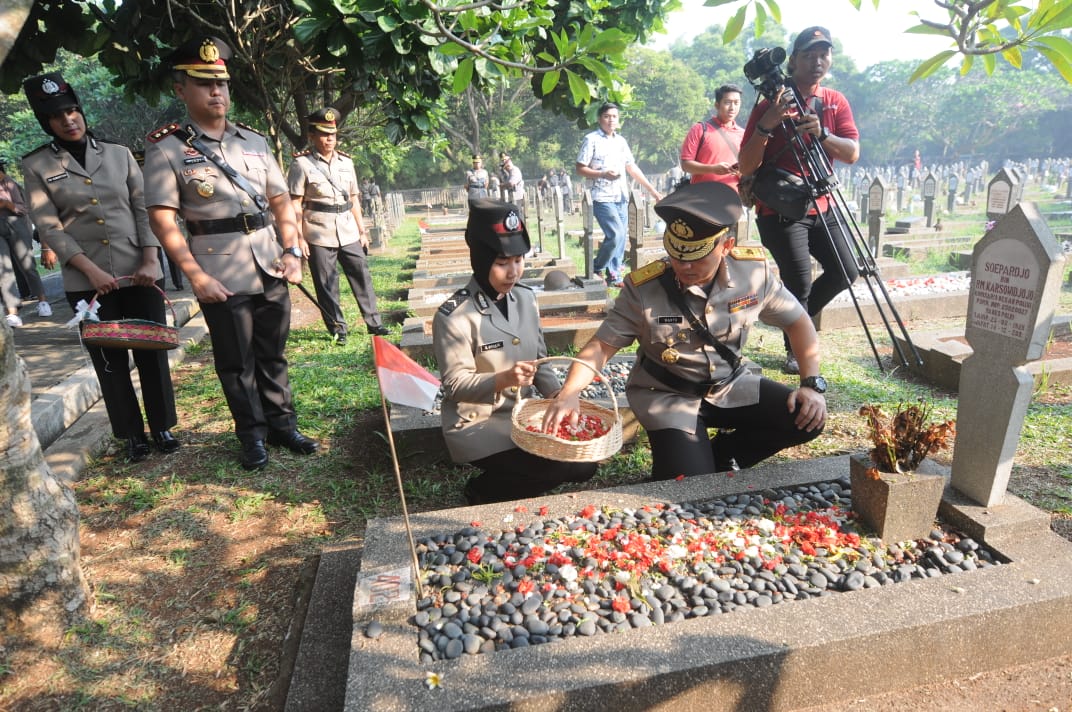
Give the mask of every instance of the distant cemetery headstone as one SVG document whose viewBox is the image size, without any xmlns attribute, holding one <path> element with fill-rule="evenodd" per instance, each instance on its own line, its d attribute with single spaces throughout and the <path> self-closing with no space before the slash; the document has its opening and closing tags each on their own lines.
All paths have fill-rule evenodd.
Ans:
<svg viewBox="0 0 1072 712">
<path fill-rule="evenodd" d="M 926 227 L 932 227 L 934 219 L 934 201 L 937 189 L 937 177 L 929 170 L 922 183 L 922 194 L 924 201 L 924 213 L 926 217 Z"/>
<path fill-rule="evenodd" d="M 884 226 L 887 188 L 885 180 L 881 176 L 877 176 L 871 181 L 868 193 L 868 214 L 869 238 L 868 242 L 872 255 L 876 257 L 882 254 L 881 238 L 884 232 Z"/>
<path fill-rule="evenodd" d="M 1059 294 L 1064 265 L 1063 252 L 1033 203 L 1019 204 L 977 243 L 973 251 L 972 274 L 965 335 L 974 352 L 964 361 L 960 376 L 957 427 L 951 482 L 953 487 L 985 507 L 1003 502 L 1019 437 L 1035 383 L 1025 364 L 1043 356 Z"/>
</svg>

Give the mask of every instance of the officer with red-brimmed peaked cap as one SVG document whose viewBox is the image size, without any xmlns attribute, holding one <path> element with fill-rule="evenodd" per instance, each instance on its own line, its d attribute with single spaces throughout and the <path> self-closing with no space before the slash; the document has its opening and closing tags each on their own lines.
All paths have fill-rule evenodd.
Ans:
<svg viewBox="0 0 1072 712">
<path fill-rule="evenodd" d="M 284 349 L 290 326 L 291 303 L 287 284 L 302 281 L 302 252 L 287 184 L 266 138 L 254 129 L 228 121 L 231 49 L 219 38 L 200 35 L 177 48 L 169 57 L 176 96 L 186 104 L 188 118 L 183 124 L 169 124 L 148 134 L 144 169 L 146 203 L 152 228 L 171 259 L 184 271 L 200 304 L 212 337 L 216 370 L 229 405 L 241 447 L 240 463 L 247 469 L 258 469 L 268 464 L 267 442 L 306 456 L 315 452 L 320 445 L 297 430 Z M 188 242 L 175 222 L 181 215 L 190 234 Z"/>
<path fill-rule="evenodd" d="M 192 39 L 179 47 L 171 54 L 168 61 L 175 72 L 182 72 L 193 78 L 229 80 L 230 76 L 227 65 L 232 56 L 232 49 L 222 40 L 216 37 L 206 36 Z"/>
<path fill-rule="evenodd" d="M 619 349 L 638 344 L 637 360 L 625 388 L 629 404 L 650 437 L 654 479 L 666 479 L 749 467 L 785 448 L 806 442 L 820 435 L 826 419 L 825 382 L 819 374 L 819 354 L 816 330 L 800 305 L 772 273 L 762 248 L 736 247 L 733 228 L 743 211 L 738 194 L 724 183 L 706 182 L 686 185 L 655 204 L 655 210 L 667 223 L 663 244 L 669 255 L 630 273 L 610 313 L 577 357 L 599 371 Z M 749 329 L 757 320 L 782 329 L 801 355 L 801 388 L 793 389 L 750 372 L 741 359 Z M 545 430 L 553 433 L 563 419 L 574 419 L 579 412 L 578 395 L 594 376 L 585 366 L 573 365 L 562 390 L 545 415 Z M 708 428 L 731 430 L 709 439 Z"/>
<path fill-rule="evenodd" d="M 511 412 L 518 399 L 529 396 L 532 386 L 547 398 L 559 391 L 559 381 L 547 363 L 537 369 L 535 361 L 547 355 L 534 291 L 520 282 L 531 242 L 523 219 L 516 205 L 488 198 L 472 200 L 465 234 L 474 273 L 465 287 L 457 291 L 438 308 L 433 320 L 433 344 L 443 386 L 442 430 L 453 461 L 472 464 L 482 472 L 467 483 L 464 491 L 470 504 L 520 499 L 541 494 L 566 481 L 586 481 L 594 475 L 597 464 L 553 461 L 521 450 L 511 441 Z"/>
</svg>

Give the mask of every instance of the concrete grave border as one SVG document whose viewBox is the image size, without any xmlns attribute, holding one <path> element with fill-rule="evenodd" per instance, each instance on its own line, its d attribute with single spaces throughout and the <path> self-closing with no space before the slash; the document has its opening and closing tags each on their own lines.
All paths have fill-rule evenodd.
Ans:
<svg viewBox="0 0 1072 712">
<path fill-rule="evenodd" d="M 1072 544 L 1048 530 L 1048 515 L 1008 494 L 1004 504 L 987 508 L 974 506 L 947 488 L 941 516 L 1010 560 L 1002 566 L 664 625 L 618 634 L 608 634 L 422 665 L 417 660 L 416 629 L 406 621 L 414 612 L 414 598 L 377 607 L 355 608 L 345 710 L 356 711 L 511 709 L 530 711 L 675 709 L 787 709 L 926 684 L 940 679 L 1072 653 Z M 550 518 L 575 513 L 589 503 L 633 507 L 655 501 L 680 502 L 832 479 L 848 474 L 847 456 L 762 466 L 728 477 L 724 474 L 525 500 L 528 514 L 514 513 L 516 502 L 430 512 L 412 516 L 415 537 L 455 531 L 479 520 L 488 530 L 535 520 L 538 507 L 547 505 Z M 369 520 L 359 581 L 373 573 L 407 568 L 409 560 L 401 518 Z M 387 631 L 378 640 L 365 637 L 364 628 L 373 619 Z M 431 691 L 423 684 L 428 670 L 442 675 L 442 688 Z"/>
</svg>

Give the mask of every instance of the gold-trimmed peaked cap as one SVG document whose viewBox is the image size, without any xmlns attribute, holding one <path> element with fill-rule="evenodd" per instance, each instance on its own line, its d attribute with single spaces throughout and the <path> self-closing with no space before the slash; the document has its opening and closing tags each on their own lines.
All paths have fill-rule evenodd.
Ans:
<svg viewBox="0 0 1072 712">
<path fill-rule="evenodd" d="M 340 116 L 339 112 L 334 108 L 329 106 L 321 109 L 309 115 L 307 120 L 309 131 L 316 131 L 327 134 L 337 134 L 337 122 Z"/>
<path fill-rule="evenodd" d="M 683 261 L 693 261 L 701 259 L 710 254 L 720 239 L 724 237 L 743 215 L 743 207 L 737 192 L 727 185 L 719 182 L 706 181 L 682 186 L 655 204 L 653 209 L 667 223 L 663 238 L 664 248 L 671 258 Z"/>
<path fill-rule="evenodd" d="M 510 203 L 488 198 L 475 198 L 470 201 L 468 221 L 465 233 L 465 240 L 471 251 L 480 250 L 489 252 L 494 255 L 515 256 L 527 254 L 531 246 L 529 235 L 517 207 Z"/>
<path fill-rule="evenodd" d="M 229 80 L 231 78 L 228 71 L 227 62 L 232 56 L 232 50 L 223 40 L 212 36 L 200 36 L 185 43 L 173 51 L 169 58 L 168 62 L 174 70 L 184 72 L 191 77 L 203 79 Z"/>
</svg>

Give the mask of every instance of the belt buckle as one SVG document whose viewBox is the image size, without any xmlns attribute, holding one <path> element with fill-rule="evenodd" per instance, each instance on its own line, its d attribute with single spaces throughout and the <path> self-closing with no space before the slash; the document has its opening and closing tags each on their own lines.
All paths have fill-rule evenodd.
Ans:
<svg viewBox="0 0 1072 712">
<path fill-rule="evenodd" d="M 245 234 L 250 234 L 256 231 L 260 227 L 254 227 L 250 225 L 250 219 L 256 217 L 254 214 L 242 213 L 237 216 L 242 226 L 242 232 Z"/>
</svg>

